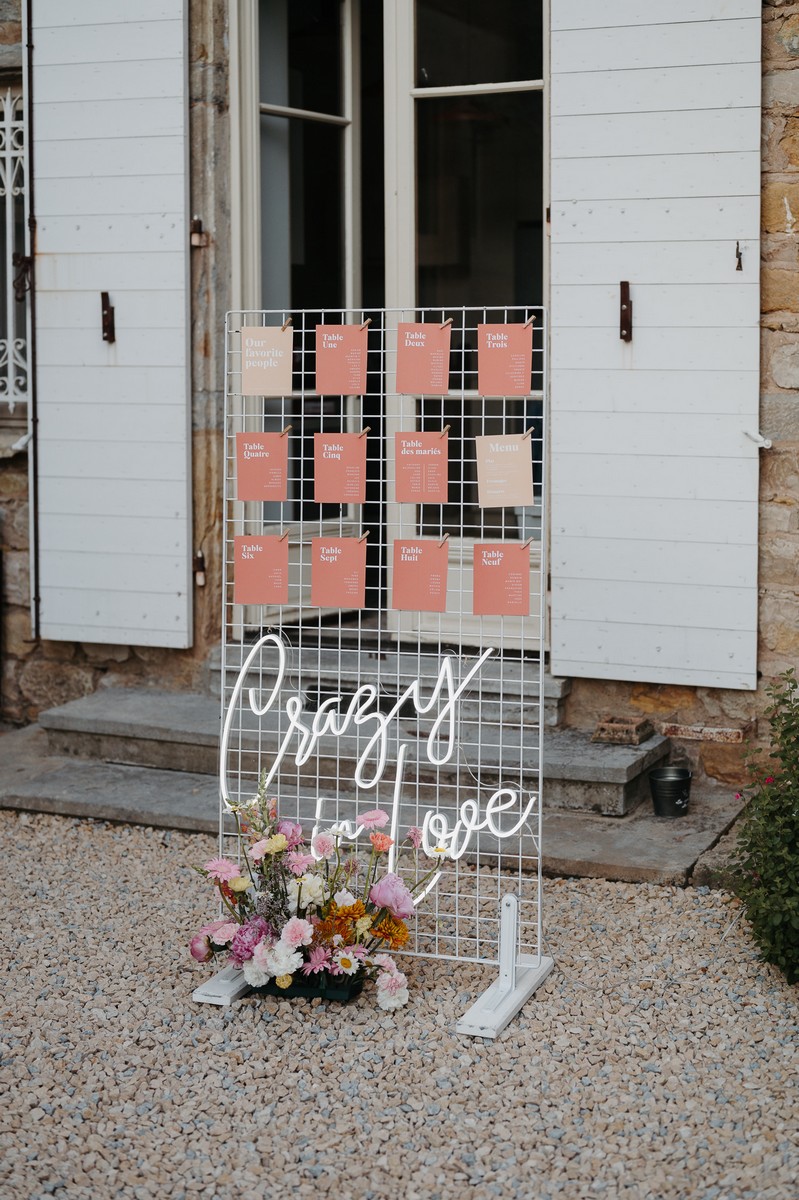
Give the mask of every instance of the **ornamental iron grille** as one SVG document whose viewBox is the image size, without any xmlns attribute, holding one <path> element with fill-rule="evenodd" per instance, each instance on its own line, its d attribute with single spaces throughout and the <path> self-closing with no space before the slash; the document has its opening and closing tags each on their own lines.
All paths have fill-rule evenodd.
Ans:
<svg viewBox="0 0 799 1200">
<path fill-rule="evenodd" d="M 18 401 L 28 399 L 28 347 L 30 343 L 28 291 L 29 285 L 25 240 L 27 209 L 27 181 L 26 142 L 23 95 L 17 90 L 8 87 L 0 96 L 0 201 L 2 205 L 2 219 L 0 227 L 4 273 L 0 295 L 0 396 L 6 400 L 9 411 L 13 413 Z"/>
<path fill-rule="evenodd" d="M 224 618 L 222 657 L 223 748 L 220 765 L 220 850 L 236 857 L 236 834 L 225 804 L 251 797 L 265 773 L 282 817 L 302 821 L 306 833 L 348 820 L 356 831 L 358 814 L 379 806 L 392 815 L 392 833 L 400 843 L 411 826 L 421 827 L 440 870 L 413 917 L 407 953 L 451 960 L 500 964 L 500 992 L 512 987 L 517 962 L 548 974 L 552 960 L 542 958 L 541 794 L 545 545 L 545 314 L 540 308 L 231 312 L 226 319 Z M 484 396 L 477 391 L 477 327 L 495 323 L 533 326 L 532 389 L 526 395 Z M 477 477 L 477 442 L 484 437 L 529 436 L 533 466 L 532 505 L 483 507 Z M 398 325 L 408 322 L 451 326 L 449 373 L 444 395 L 404 395 L 396 391 Z M 486 545 L 515 547 L 529 556 L 529 604 L 522 615 L 474 614 L 475 554 Z M 361 395 L 320 395 L 316 390 L 317 326 L 367 326 L 366 388 Z M 398 435 L 448 437 L 448 484 L 438 503 L 398 501 Z M 394 608 L 398 542 L 437 545 L 446 580 L 444 612 Z M 243 394 L 242 339 L 262 327 L 290 333 L 291 390 L 280 396 Z M 367 444 L 363 498 L 332 502 L 317 490 L 318 435 L 363 435 Z M 255 499 L 239 481 L 248 434 L 286 438 L 287 467 L 284 499 Z M 351 606 L 314 585 L 312 565 L 327 541 L 365 547 L 365 566 Z M 281 543 L 282 584 L 273 574 L 262 597 L 236 585 L 247 569 L 242 557 L 265 537 Z M 430 859 L 401 851 L 397 865 L 404 876 L 429 872 Z"/>
</svg>

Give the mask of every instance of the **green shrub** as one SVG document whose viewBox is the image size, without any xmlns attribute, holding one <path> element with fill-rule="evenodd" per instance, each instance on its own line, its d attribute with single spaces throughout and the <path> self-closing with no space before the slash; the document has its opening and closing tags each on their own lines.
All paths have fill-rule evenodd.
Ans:
<svg viewBox="0 0 799 1200">
<path fill-rule="evenodd" d="M 779 966 L 790 983 L 799 982 L 799 685 L 791 668 L 767 689 L 771 704 L 765 713 L 770 725 L 770 748 L 752 750 L 746 759 L 752 782 L 745 790 L 748 803 L 739 823 L 737 848 L 732 864 L 732 885 L 745 904 L 754 937 L 765 960 Z"/>
</svg>

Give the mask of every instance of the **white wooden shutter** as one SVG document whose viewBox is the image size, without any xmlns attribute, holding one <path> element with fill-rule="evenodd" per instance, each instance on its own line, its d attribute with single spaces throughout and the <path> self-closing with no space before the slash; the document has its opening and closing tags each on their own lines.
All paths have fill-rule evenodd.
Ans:
<svg viewBox="0 0 799 1200">
<path fill-rule="evenodd" d="M 80 0 L 33 0 L 33 112 L 36 243 L 36 328 L 38 399 L 41 634 L 44 638 L 185 648 L 191 644 L 190 446 L 188 327 L 187 69 L 185 0 Z M 109 344 L 101 337 L 101 293 L 106 290 L 115 311 L 116 342 Z"/>
<path fill-rule="evenodd" d="M 746 435 L 758 430 L 759 372 L 760 0 L 674 0 L 663 6 L 640 0 L 552 0 L 551 71 L 552 351 L 552 664 L 556 674 L 741 688 L 756 687 L 758 448 Z M 632 343 L 619 339 L 619 282 L 629 280 L 633 310 Z"/>
</svg>

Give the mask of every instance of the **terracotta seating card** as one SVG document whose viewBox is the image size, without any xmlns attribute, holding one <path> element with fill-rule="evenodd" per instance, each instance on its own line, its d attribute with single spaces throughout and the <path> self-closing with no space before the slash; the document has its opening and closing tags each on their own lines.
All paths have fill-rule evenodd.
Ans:
<svg viewBox="0 0 799 1200">
<path fill-rule="evenodd" d="M 451 335 L 451 324 L 427 323 L 416 324 L 399 323 L 397 333 L 396 389 L 399 394 L 418 394 L 445 395 L 449 389 L 449 362 Z"/>
<path fill-rule="evenodd" d="M 312 539 L 311 578 L 311 607 L 357 609 L 365 607 L 366 540 L 354 537 L 342 538 L 317 537 Z"/>
<path fill-rule="evenodd" d="M 394 609 L 408 611 L 446 612 L 448 556 L 448 545 L 446 541 L 416 539 L 394 540 L 393 556 L 392 605 Z"/>
<path fill-rule="evenodd" d="M 478 324 L 478 392 L 484 396 L 528 395 L 531 390 L 532 360 L 532 325 L 510 324 Z"/>
<path fill-rule="evenodd" d="M 365 499 L 366 477 L 366 454 L 367 436 L 363 434 L 333 434 L 315 433 L 314 438 L 314 498 L 316 503 L 363 503 Z"/>
<path fill-rule="evenodd" d="M 366 390 L 368 328 L 355 325 L 318 325 L 316 329 L 316 391 L 322 395 L 362 395 Z"/>
<path fill-rule="evenodd" d="M 474 545 L 473 615 L 530 616 L 530 558 L 529 545 L 522 543 L 480 543 Z"/>
<path fill-rule="evenodd" d="M 241 501 L 285 501 L 288 497 L 288 436 L 277 433 L 262 433 L 258 434 L 236 433 L 236 496 Z"/>
<path fill-rule="evenodd" d="M 234 541 L 234 604 L 283 605 L 288 603 L 288 572 L 289 556 L 288 537 L 272 536 L 235 536 Z"/>
<path fill-rule="evenodd" d="M 446 503 L 448 491 L 448 434 L 444 432 L 420 432 L 416 433 L 395 433 L 395 462 L 396 466 L 395 497 L 398 502 L 433 503 Z"/>
</svg>

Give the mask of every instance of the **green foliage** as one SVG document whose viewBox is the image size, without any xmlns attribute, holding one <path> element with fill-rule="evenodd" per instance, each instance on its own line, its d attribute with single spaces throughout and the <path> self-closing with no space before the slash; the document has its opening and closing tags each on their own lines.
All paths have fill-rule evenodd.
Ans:
<svg viewBox="0 0 799 1200">
<path fill-rule="evenodd" d="M 770 748 L 752 750 L 746 759 L 752 782 L 745 792 L 748 804 L 739 823 L 737 849 L 732 865 L 732 885 L 744 902 L 755 939 L 765 960 L 781 968 L 790 984 L 799 982 L 799 684 L 792 669 L 785 672 L 768 690 L 770 705 L 765 714 L 770 723 Z"/>
</svg>

